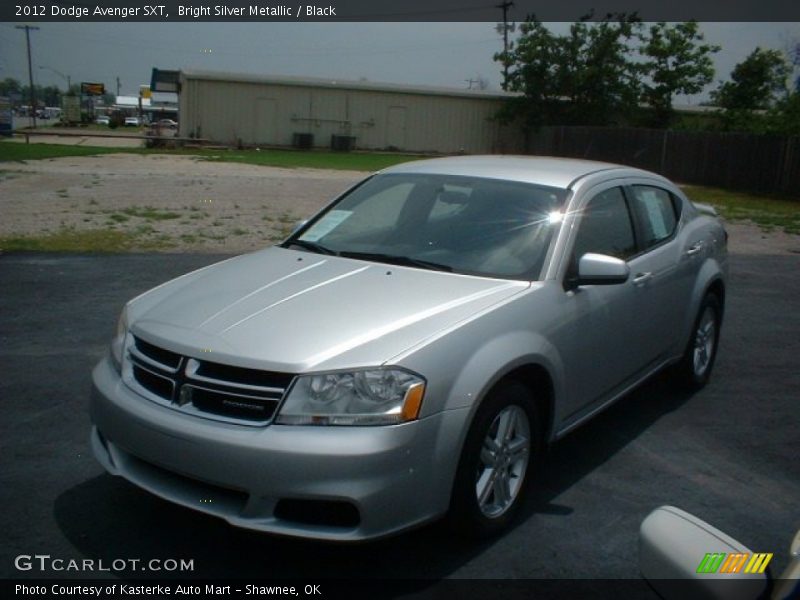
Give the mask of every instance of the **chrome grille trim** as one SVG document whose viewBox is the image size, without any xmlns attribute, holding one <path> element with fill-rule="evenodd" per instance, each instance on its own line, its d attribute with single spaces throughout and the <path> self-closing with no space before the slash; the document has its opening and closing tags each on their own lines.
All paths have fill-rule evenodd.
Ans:
<svg viewBox="0 0 800 600">
<path fill-rule="evenodd" d="M 131 365 L 129 382 L 142 396 L 169 408 L 197 416 L 226 422 L 254 426 L 264 426 L 271 422 L 294 376 L 290 374 L 261 371 L 226 365 L 187 356 L 163 349 L 133 335 L 133 343 L 129 345 L 126 353 Z M 253 379 L 257 381 L 287 383 L 284 387 L 246 383 L 241 380 Z M 219 377 L 209 377 L 197 374 L 204 368 Z M 195 405 L 193 390 L 199 390 L 202 394 Z M 164 383 L 163 389 L 159 384 L 148 377 L 157 378 Z M 162 363 L 157 358 L 167 359 L 176 365 Z M 232 376 L 229 380 L 221 376 L 227 372 Z"/>
</svg>

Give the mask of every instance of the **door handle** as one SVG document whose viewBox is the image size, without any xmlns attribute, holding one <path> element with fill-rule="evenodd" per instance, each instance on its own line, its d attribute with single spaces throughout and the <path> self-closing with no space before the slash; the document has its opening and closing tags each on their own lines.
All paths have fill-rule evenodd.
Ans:
<svg viewBox="0 0 800 600">
<path fill-rule="evenodd" d="M 704 245 L 704 241 L 698 241 L 687 250 L 685 252 L 685 256 L 693 256 L 699 253 L 703 249 Z"/>
<path fill-rule="evenodd" d="M 650 280 L 653 276 L 652 272 L 645 272 L 641 273 L 637 273 L 633 280 L 633 284 L 639 286 L 643 285 L 645 283 Z"/>
</svg>

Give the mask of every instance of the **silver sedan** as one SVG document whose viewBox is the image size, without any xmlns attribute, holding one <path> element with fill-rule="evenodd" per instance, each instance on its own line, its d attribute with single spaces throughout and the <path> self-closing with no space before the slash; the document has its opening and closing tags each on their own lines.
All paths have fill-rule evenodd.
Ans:
<svg viewBox="0 0 800 600">
<path fill-rule="evenodd" d="M 107 470 L 165 499 L 223 518 L 237 526 L 274 533 L 338 540 L 360 540 L 385 536 L 446 515 L 459 531 L 475 535 L 495 534 L 509 524 L 528 490 L 532 471 L 546 445 L 559 439 L 661 369 L 669 367 L 676 383 L 696 389 L 708 381 L 715 359 L 726 296 L 728 236 L 711 208 L 693 204 L 674 184 L 653 173 L 610 164 L 564 159 L 491 156 L 447 158 L 408 163 L 378 172 L 343 194 L 279 245 L 192 272 L 133 299 L 124 308 L 108 355 L 93 371 L 91 444 L 96 457 Z"/>
</svg>

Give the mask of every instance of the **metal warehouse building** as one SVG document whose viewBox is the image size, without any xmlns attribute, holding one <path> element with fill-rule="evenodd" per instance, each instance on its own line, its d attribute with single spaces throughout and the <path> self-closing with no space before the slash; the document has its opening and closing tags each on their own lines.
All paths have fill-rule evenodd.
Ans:
<svg viewBox="0 0 800 600">
<path fill-rule="evenodd" d="M 188 70 L 181 72 L 179 103 L 181 135 L 208 139 L 218 143 L 233 145 L 305 146 L 450 153 L 518 152 L 522 141 L 518 131 L 501 125 L 492 118 L 509 94 L 474 90 L 460 90 L 332 80 L 258 76 Z"/>
</svg>

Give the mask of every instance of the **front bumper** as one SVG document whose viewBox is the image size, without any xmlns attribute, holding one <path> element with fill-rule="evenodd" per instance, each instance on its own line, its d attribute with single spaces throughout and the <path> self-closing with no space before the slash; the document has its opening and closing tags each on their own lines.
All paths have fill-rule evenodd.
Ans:
<svg viewBox="0 0 800 600">
<path fill-rule="evenodd" d="M 184 414 L 141 397 L 122 382 L 108 359 L 103 359 L 94 370 L 91 403 L 92 430 L 91 443 L 95 456 L 104 468 L 165 499 L 222 518 L 239 527 L 296 536 L 335 540 L 362 540 L 388 535 L 442 515 L 448 508 L 451 487 L 468 410 L 449 411 L 403 425 L 379 427 L 295 426 L 271 425 L 264 427 L 236 425 Z M 324 515 L 298 513 L 318 510 L 338 514 L 349 505 L 356 519 L 326 521 Z"/>
</svg>

